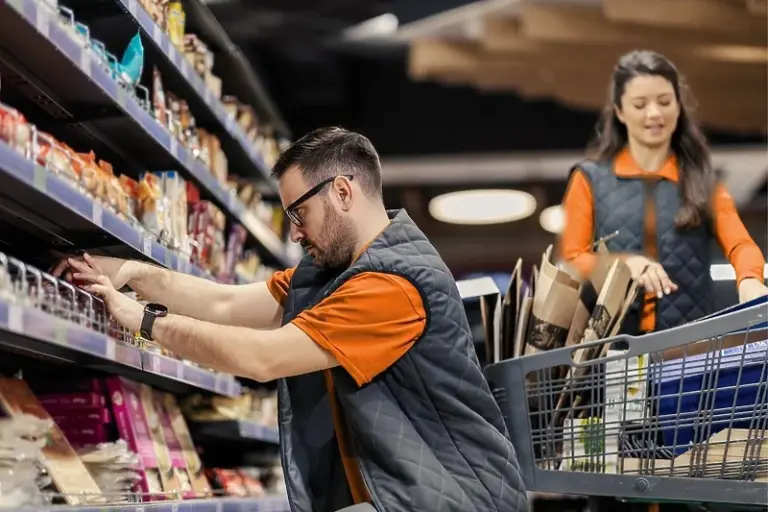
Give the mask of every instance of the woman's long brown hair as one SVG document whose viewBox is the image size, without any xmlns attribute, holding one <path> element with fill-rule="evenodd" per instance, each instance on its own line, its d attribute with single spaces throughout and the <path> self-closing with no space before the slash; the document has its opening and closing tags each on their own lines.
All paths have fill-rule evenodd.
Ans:
<svg viewBox="0 0 768 512">
<path fill-rule="evenodd" d="M 680 169 L 680 187 L 682 204 L 675 218 L 676 226 L 681 229 L 689 229 L 697 226 L 711 217 L 711 199 L 715 183 L 715 173 L 712 167 L 709 149 L 705 138 L 698 125 L 692 118 L 692 98 L 686 85 L 673 63 L 659 53 L 648 51 L 633 51 L 622 56 L 614 69 L 609 94 L 609 99 L 603 110 L 597 126 L 597 135 L 588 148 L 588 157 L 597 161 L 610 161 L 627 146 L 628 138 L 626 127 L 617 118 L 615 108 L 621 108 L 621 99 L 628 81 L 637 76 L 661 76 L 672 84 L 676 98 L 680 106 L 680 113 L 676 127 L 671 140 L 671 148 L 676 154 Z"/>
</svg>

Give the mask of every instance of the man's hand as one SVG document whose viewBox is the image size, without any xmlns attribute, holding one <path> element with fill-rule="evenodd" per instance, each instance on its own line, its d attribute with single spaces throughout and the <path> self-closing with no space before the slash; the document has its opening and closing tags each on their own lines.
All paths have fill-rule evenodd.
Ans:
<svg viewBox="0 0 768 512">
<path fill-rule="evenodd" d="M 757 279 L 752 278 L 748 278 L 743 280 L 739 283 L 738 290 L 740 304 L 749 301 L 768 294 L 768 288 L 761 282 Z"/>
<path fill-rule="evenodd" d="M 668 295 L 678 290 L 678 286 L 672 282 L 661 264 L 643 256 L 639 255 L 628 256 L 624 261 L 630 269 L 632 277 L 640 286 L 644 287 L 646 292 L 653 292 L 660 300 L 664 295 Z"/>
<path fill-rule="evenodd" d="M 137 302 L 131 299 L 117 290 L 108 276 L 97 268 L 97 260 L 86 254 L 83 261 L 72 258 L 67 261 L 67 265 L 74 271 L 72 275 L 73 280 L 84 282 L 83 289 L 93 294 L 100 296 L 105 303 L 108 313 L 120 324 L 134 333 L 140 330 L 143 314 L 143 307 Z M 111 257 L 106 260 L 113 260 Z"/>
<path fill-rule="evenodd" d="M 52 275 L 62 278 L 68 281 L 73 281 L 73 273 L 78 271 L 74 264 L 75 262 L 86 263 L 88 267 L 107 277 L 115 289 L 121 289 L 131 280 L 138 277 L 140 269 L 140 263 L 130 260 L 126 260 L 103 256 L 93 256 L 86 254 L 81 258 L 73 258 L 73 257 L 62 259 L 54 268 Z"/>
</svg>

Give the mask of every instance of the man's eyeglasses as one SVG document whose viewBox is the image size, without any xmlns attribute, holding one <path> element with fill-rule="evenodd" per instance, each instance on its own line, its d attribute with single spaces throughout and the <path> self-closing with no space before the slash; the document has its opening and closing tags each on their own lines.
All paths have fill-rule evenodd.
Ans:
<svg viewBox="0 0 768 512">
<path fill-rule="evenodd" d="M 295 201 L 285 208 L 285 213 L 292 223 L 298 227 L 302 227 L 303 222 L 297 211 L 298 207 L 302 205 L 302 204 L 316 195 L 327 185 L 335 180 L 338 176 L 333 176 L 320 182 L 309 190 Z M 345 177 L 351 181 L 353 179 L 353 175 L 340 175 Z"/>
</svg>

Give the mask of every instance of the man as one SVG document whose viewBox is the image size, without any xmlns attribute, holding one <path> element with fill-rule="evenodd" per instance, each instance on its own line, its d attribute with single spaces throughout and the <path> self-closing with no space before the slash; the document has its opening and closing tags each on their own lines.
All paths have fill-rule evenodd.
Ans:
<svg viewBox="0 0 768 512">
<path fill-rule="evenodd" d="M 86 283 L 86 290 L 102 295 L 113 317 L 133 331 L 141 331 L 180 356 L 211 368 L 260 381 L 278 379 L 281 449 L 289 500 L 295 512 L 330 512 L 358 504 L 386 512 L 419 511 L 459 512 L 484 511 L 521 512 L 528 509 L 516 457 L 500 412 L 480 369 L 457 287 L 449 271 L 430 242 L 403 211 L 386 212 L 383 204 L 381 168 L 377 152 L 366 137 L 336 127 L 314 130 L 287 149 L 273 169 L 291 226 L 291 238 L 309 253 L 295 268 L 276 273 L 268 282 L 244 286 L 221 285 L 136 262 L 86 256 L 84 261 L 68 260 L 58 270 Z M 155 305 L 147 312 L 138 304 L 114 290 L 127 284 Z"/>
</svg>

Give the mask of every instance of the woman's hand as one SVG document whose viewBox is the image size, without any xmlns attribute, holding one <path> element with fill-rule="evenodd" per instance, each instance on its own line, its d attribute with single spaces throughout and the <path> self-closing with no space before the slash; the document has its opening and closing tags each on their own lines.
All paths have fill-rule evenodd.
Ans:
<svg viewBox="0 0 768 512">
<path fill-rule="evenodd" d="M 668 295 L 678 290 L 678 286 L 672 282 L 661 264 L 641 255 L 628 256 L 624 261 L 630 269 L 632 278 L 641 286 L 644 287 L 646 292 L 653 292 L 660 300 L 664 295 Z"/>
<path fill-rule="evenodd" d="M 72 278 L 83 283 L 82 288 L 90 293 L 100 296 L 105 303 L 108 313 L 120 324 L 134 333 L 139 331 L 144 312 L 141 304 L 116 290 L 108 276 L 89 263 L 96 263 L 86 254 L 84 261 L 69 259 L 67 263 L 73 270 Z"/>
<path fill-rule="evenodd" d="M 757 279 L 752 278 L 748 278 L 743 280 L 739 283 L 738 290 L 740 303 L 748 302 L 749 301 L 768 294 L 768 288 L 762 282 Z"/>
</svg>

